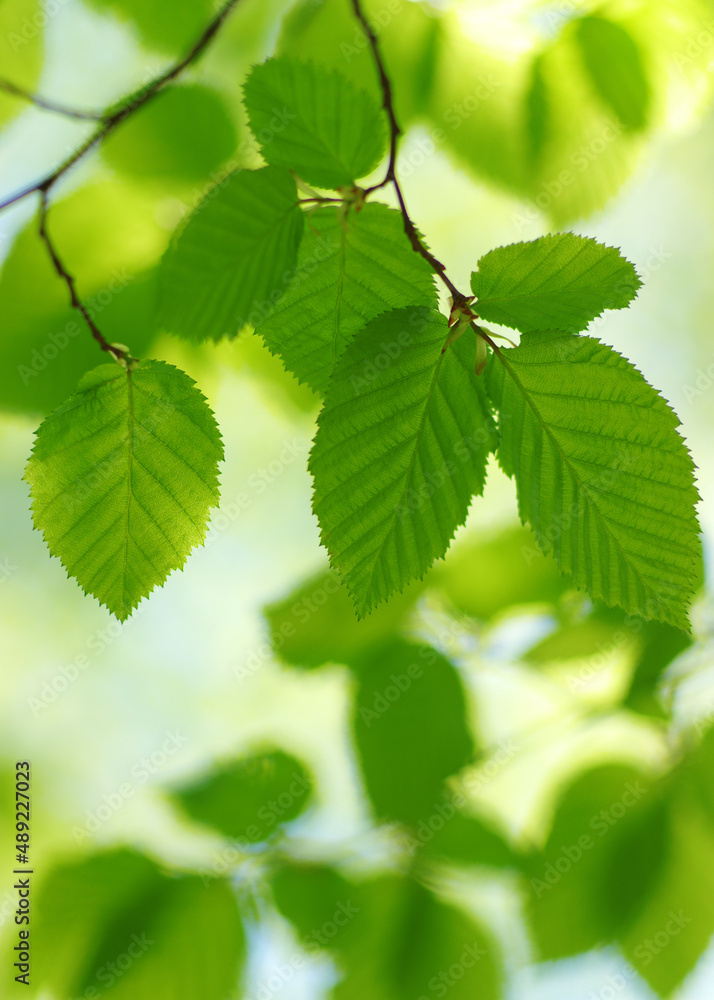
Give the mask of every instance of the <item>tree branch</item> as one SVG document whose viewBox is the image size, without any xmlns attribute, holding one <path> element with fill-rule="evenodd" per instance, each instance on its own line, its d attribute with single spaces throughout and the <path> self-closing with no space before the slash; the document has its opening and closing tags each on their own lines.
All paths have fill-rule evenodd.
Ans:
<svg viewBox="0 0 714 1000">
<path fill-rule="evenodd" d="M 74 278 L 68 272 L 47 229 L 48 201 L 50 190 L 68 171 L 120 124 L 155 97 L 166 85 L 175 79 L 203 53 L 239 0 L 228 0 L 184 57 L 144 87 L 125 98 L 114 110 L 98 116 L 86 115 L 80 112 L 76 113 L 33 97 L 11 84 L 3 84 L 4 88 L 45 108 L 76 117 L 96 117 L 102 123 L 60 166 L 39 181 L 21 190 L 0 203 L 0 211 L 35 193 L 39 193 L 41 197 L 39 219 L 39 236 L 44 243 L 55 270 L 68 287 L 72 306 L 80 313 L 101 349 L 110 354 L 119 362 L 127 360 L 129 355 L 127 349 L 121 345 L 111 344 L 99 330 L 78 294 Z"/>
<path fill-rule="evenodd" d="M 197 41 L 184 57 L 145 86 L 134 92 L 126 98 L 113 110 L 101 116 L 101 123 L 94 133 L 57 168 L 38 181 L 0 202 L 0 211 L 36 192 L 48 193 L 61 177 L 119 125 L 155 97 L 166 85 L 174 80 L 203 53 L 230 13 L 241 0 L 228 0 Z"/>
<path fill-rule="evenodd" d="M 0 79 L 0 89 L 12 95 L 28 102 L 39 108 L 70 118 L 84 120 L 103 121 L 105 116 L 101 113 L 80 111 L 66 107 L 33 94 L 19 87 L 8 80 Z"/>
<path fill-rule="evenodd" d="M 42 190 L 39 220 L 39 234 L 45 245 L 53 265 L 59 277 L 64 281 L 68 288 L 72 306 L 81 314 L 88 326 L 92 335 L 103 351 L 110 353 L 118 361 L 126 357 L 127 352 L 118 346 L 110 344 L 98 329 L 86 307 L 78 295 L 74 278 L 70 275 L 59 257 L 54 244 L 47 231 L 48 193 Z"/>
<path fill-rule="evenodd" d="M 424 258 L 438 275 L 451 293 L 453 302 L 457 306 L 468 301 L 470 297 L 465 295 L 458 290 L 446 273 L 445 265 L 432 254 L 422 241 L 408 212 L 403 193 L 396 174 L 396 164 L 399 138 L 402 132 L 397 120 L 394 105 L 392 86 L 381 55 L 378 40 L 362 9 L 361 0 L 352 0 L 353 11 L 364 31 L 369 43 L 382 90 L 382 103 L 389 122 L 390 134 L 390 155 L 386 175 L 381 182 L 365 190 L 365 194 L 369 194 L 391 183 L 394 188 L 398 200 L 406 234 L 414 250 Z"/>
</svg>

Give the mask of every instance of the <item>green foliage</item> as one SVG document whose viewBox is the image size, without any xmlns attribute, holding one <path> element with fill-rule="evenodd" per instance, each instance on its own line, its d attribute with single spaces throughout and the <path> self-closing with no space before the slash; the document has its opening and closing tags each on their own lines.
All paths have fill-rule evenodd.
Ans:
<svg viewBox="0 0 714 1000">
<path fill-rule="evenodd" d="M 225 765 L 186 787 L 174 790 L 173 794 L 189 817 L 205 825 L 213 827 L 229 838 L 244 843 L 258 843 L 270 839 L 282 825 L 296 818 L 307 806 L 311 792 L 311 778 L 298 760 L 280 751 L 259 753 Z"/>
<path fill-rule="evenodd" d="M 337 188 L 350 185 L 376 167 L 386 148 L 384 124 L 378 106 L 368 94 L 357 89 L 347 78 L 316 65 L 284 57 L 278 60 L 269 60 L 253 69 L 244 86 L 245 100 L 252 130 L 260 143 L 263 156 L 271 165 L 293 169 L 304 181 L 324 188 Z"/>
<path fill-rule="evenodd" d="M 451 663 L 430 647 L 393 640 L 364 659 L 359 668 L 353 720 L 354 734 L 363 777 L 378 818 L 396 820 L 413 827 L 433 816 L 443 800 L 445 780 L 470 762 L 473 756 L 473 743 L 467 727 L 464 694 L 457 674 Z"/>
<path fill-rule="evenodd" d="M 205 885 L 197 876 L 166 877 L 149 859 L 128 850 L 116 850 L 52 868 L 41 889 L 33 932 L 36 953 L 32 982 L 58 996 L 105 995 L 115 1000 L 148 1000 L 160 995 L 180 997 L 184 1000 L 228 1000 L 244 957 L 244 938 L 237 902 L 227 882 L 216 880 Z"/>
<path fill-rule="evenodd" d="M 209 0 L 176 0 L 168 12 L 164 0 L 90 0 L 90 4 L 97 9 L 113 13 L 121 20 L 129 23 L 131 27 L 139 33 L 143 42 L 153 49 L 183 55 L 189 46 L 194 42 L 209 21 L 215 5 Z"/>
<path fill-rule="evenodd" d="M 165 580 L 171 571 L 182 566 L 191 549 L 203 540 L 209 509 L 218 503 L 217 465 L 223 456 L 221 437 L 205 398 L 187 375 L 167 363 L 152 361 L 133 366 L 103 365 L 86 374 L 75 393 L 40 425 L 25 475 L 32 489 L 34 525 L 43 532 L 52 554 L 59 557 L 70 575 L 120 619 L 125 620 L 140 601 Z"/>
<path fill-rule="evenodd" d="M 474 349 L 462 339 L 445 353 L 441 352 L 449 331 L 444 317 L 434 311 L 417 309 L 392 311 L 374 319 L 349 346 L 336 367 L 326 397 L 309 465 L 315 481 L 314 509 L 320 523 L 322 539 L 354 599 L 358 612 L 364 613 L 426 571 L 435 559 L 443 556 L 457 527 L 464 522 L 472 497 L 483 491 L 487 455 L 493 446 L 493 435 L 483 382 L 474 375 Z"/>
<path fill-rule="evenodd" d="M 178 827 L 201 874 L 170 873 L 128 848 L 50 867 L 33 913 L 33 992 L 63 998 L 106 994 L 115 1000 L 229 1000 L 256 985 L 242 983 L 245 912 L 261 959 L 276 905 L 306 953 L 334 961 L 336 1000 L 496 999 L 504 995 L 503 957 L 484 928 L 445 898 L 446 890 L 516 889 L 539 960 L 559 960 L 612 942 L 659 995 L 669 996 L 692 970 L 713 934 L 714 737 L 692 750 L 690 733 L 667 732 L 664 675 L 694 640 L 682 631 L 701 573 L 693 468 L 673 411 L 626 359 L 581 331 L 606 310 L 627 307 L 641 286 L 634 268 L 617 250 L 568 232 L 499 248 L 482 257 L 471 281 L 475 311 L 427 248 L 405 207 L 397 157 L 367 191 L 352 187 L 398 145 L 399 129 L 418 121 L 420 156 L 447 150 L 478 178 L 533 202 L 513 224 L 533 226 L 539 210 L 561 225 L 601 208 L 628 177 L 657 120 L 687 118 L 669 96 L 675 69 L 699 100 L 706 87 L 707 43 L 689 44 L 707 9 L 697 0 L 626 5 L 568 20 L 542 46 L 473 41 L 460 10 L 366 0 L 362 10 L 378 32 L 381 67 L 348 0 L 306 0 L 291 6 L 279 31 L 272 15 L 289 5 L 269 0 L 207 68 L 211 86 L 178 83 L 134 110 L 100 145 L 113 183 L 83 188 L 56 205 L 51 182 L 47 225 L 57 249 L 48 253 L 35 220 L 16 237 L 0 275 L 2 406 L 19 413 L 46 411 L 27 470 L 36 525 L 70 574 L 122 621 L 202 540 L 217 493 L 221 437 L 205 398 L 186 374 L 162 361 L 144 361 L 159 328 L 197 342 L 257 330 L 239 363 L 288 386 L 302 425 L 324 396 L 311 458 L 315 511 L 333 567 L 265 608 L 270 644 L 245 659 L 247 675 L 271 653 L 291 667 L 347 666 L 324 677 L 278 676 L 318 692 L 309 726 L 340 698 L 339 734 L 355 794 L 367 798 L 358 835 L 311 842 L 311 823 L 290 824 L 314 805 L 312 770 L 282 750 L 252 751 L 167 792 Z M 520 675 L 534 688 L 534 703 L 514 705 L 513 716 L 565 719 L 565 709 L 537 704 L 541 687 L 556 703 L 567 675 L 575 751 L 589 761 L 601 723 L 634 735 L 671 770 L 654 777 L 633 765 L 602 764 L 569 779 L 538 849 L 527 840 L 541 817 L 516 816 L 507 797 L 537 776 L 519 765 L 487 789 L 498 750 L 477 754 L 472 727 L 476 708 L 485 731 L 520 733 L 470 703 L 492 684 L 501 699 Z M 206 1 L 89 0 L 94 7 L 115 13 L 160 51 L 189 51 L 213 12 Z M 515 483 L 523 526 L 489 534 L 479 525 L 436 569 L 483 487 L 493 451 Z M 0 0 L 0 63 L 16 82 L 34 91 L 39 73 L 39 31 L 17 48 L 10 33 L 33 5 Z M 96 345 L 69 312 L 68 295 L 81 297 L 109 343 L 131 341 L 123 363 L 93 369 Z M 161 264 L 170 222 L 223 163 L 254 165 L 260 154 L 268 166 L 225 175 L 180 226 Z M 612 655 L 618 669 L 596 709 L 578 684 Z M 520 347 L 495 348 L 480 319 L 520 330 Z M 246 58 L 277 37 L 278 54 L 243 76 Z M 434 276 L 443 279 L 454 307 L 448 320 L 440 309 Z M 247 119 L 254 136 L 236 150 L 234 119 Z M 206 832 L 234 842 L 206 860 Z M 341 193 L 330 208 L 301 181 Z M 207 348 L 171 345 L 207 368 Z M 295 861 L 330 854 L 336 867 Z M 10 99 L 0 94 L 0 121 L 10 114 Z M 373 201 L 382 188 L 399 210 Z M 491 796 L 510 816 L 491 814 Z M 569 590 L 570 578 L 596 602 Z M 152 314 L 160 283 L 159 323 Z"/>
<path fill-rule="evenodd" d="M 305 866 L 282 870 L 273 881 L 273 894 L 280 911 L 296 925 L 303 947 L 312 953 L 325 943 L 335 953 L 342 978 L 330 995 L 336 1000 L 355 1000 L 368 996 L 381 1000 L 403 1000 L 448 991 L 459 1000 L 475 997 L 492 1000 L 500 996 L 502 975 L 501 957 L 489 936 L 465 912 L 437 898 L 430 890 L 412 880 L 389 875 L 366 882 L 353 883 L 329 868 Z M 324 933 L 333 927 L 337 932 L 328 938 Z"/>
<path fill-rule="evenodd" d="M 678 418 L 640 373 L 615 351 L 591 337 L 575 337 L 557 332 L 530 334 L 519 348 L 501 350 L 491 360 L 488 374 L 489 392 L 500 413 L 498 459 L 508 475 L 515 477 L 521 518 L 530 522 L 543 550 L 554 553 L 562 570 L 573 575 L 575 583 L 606 604 L 685 628 L 698 554 L 698 527 L 694 508 L 697 498 L 691 458 L 677 431 Z"/>
<path fill-rule="evenodd" d="M 265 612 L 274 651 L 278 657 L 288 664 L 306 669 L 316 668 L 328 663 L 354 663 L 370 650 L 388 640 L 404 627 L 422 588 L 422 584 L 418 582 L 412 584 L 363 619 L 358 618 L 346 589 L 341 586 L 337 574 L 331 571 L 308 580 L 285 598 L 267 607 Z"/>
<path fill-rule="evenodd" d="M 519 525 L 489 537 L 466 540 L 453 551 L 444 565 L 435 568 L 432 579 L 456 609 L 481 620 L 488 621 L 510 608 L 531 604 L 556 603 L 568 585 L 567 580 L 558 572 L 557 565 L 537 548 L 532 533 Z"/>
<path fill-rule="evenodd" d="M 666 860 L 668 849 L 667 816 L 661 798 L 661 789 L 640 771 L 621 765 L 604 765 L 578 777 L 563 796 L 546 845 L 530 862 L 528 889 L 528 914 L 541 960 L 550 960 L 576 954 L 617 939 L 630 927 Z"/>
<path fill-rule="evenodd" d="M 513 851 L 503 837 L 487 823 L 476 817 L 459 812 L 450 815 L 449 808 L 444 808 L 441 813 L 446 819 L 443 825 L 437 824 L 436 832 L 429 829 L 417 831 L 416 843 L 421 845 L 426 855 L 441 862 L 470 866 L 478 865 L 493 868 L 503 868 L 518 869 L 523 865 L 523 859 Z"/>
<path fill-rule="evenodd" d="M 274 166 L 255 171 L 238 171 L 216 185 L 199 205 L 169 249 L 162 265 L 160 315 L 162 326 L 169 332 L 195 340 L 214 339 L 236 335 L 245 324 L 261 317 L 284 290 L 296 262 L 298 249 L 303 230 L 303 216 L 298 206 L 295 183 L 287 170 Z"/>
<path fill-rule="evenodd" d="M 607 309 L 620 309 L 629 305 L 641 284 L 633 266 L 614 248 L 606 247 L 592 239 L 565 233 L 499 248 L 485 255 L 478 263 L 478 271 L 472 274 L 471 287 L 478 300 L 476 308 L 483 319 L 512 327 L 526 333 L 542 330 L 555 329 L 574 333 L 585 329 L 590 321 Z"/>
<path fill-rule="evenodd" d="M 636 43 L 626 29 L 615 22 L 599 16 L 587 16 L 576 21 L 576 37 L 581 50 L 584 62 L 597 90 L 604 101 L 628 128 L 641 129 L 647 125 L 650 100 L 650 91 L 641 54 Z"/>
<path fill-rule="evenodd" d="M 155 179 L 163 186 L 169 183 L 190 184 L 199 182 L 219 167 L 233 154 L 236 144 L 236 130 L 220 93 L 208 87 L 193 84 L 166 88 L 103 143 L 103 155 L 111 166 L 128 175 L 148 180 Z"/>
<path fill-rule="evenodd" d="M 383 312 L 409 306 L 438 306 L 431 269 L 424 259 L 414 252 L 405 235 L 401 214 L 378 203 L 369 203 L 358 213 L 353 212 L 343 221 L 336 208 L 325 208 L 309 213 L 293 281 L 265 320 L 256 322 L 257 330 L 272 352 L 280 356 L 287 370 L 318 392 L 324 392 L 335 364 L 352 338 L 373 318 Z"/>
</svg>

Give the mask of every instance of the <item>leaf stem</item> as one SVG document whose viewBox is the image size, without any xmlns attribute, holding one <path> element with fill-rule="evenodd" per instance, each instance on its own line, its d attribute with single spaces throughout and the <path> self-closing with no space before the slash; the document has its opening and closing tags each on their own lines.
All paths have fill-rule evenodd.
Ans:
<svg viewBox="0 0 714 1000">
<path fill-rule="evenodd" d="M 402 132 L 395 114 L 392 86 L 381 55 L 378 40 L 362 8 L 361 0 L 352 0 L 353 11 L 364 31 L 369 43 L 382 90 L 382 105 L 389 121 L 390 137 L 390 151 L 388 165 L 384 180 L 366 189 L 365 196 L 391 183 L 395 191 L 403 219 L 405 233 L 409 239 L 413 249 L 427 261 L 451 293 L 454 305 L 458 305 L 467 301 L 469 297 L 460 292 L 446 273 L 445 265 L 432 254 L 422 241 L 407 209 L 405 199 L 396 172 L 398 141 Z"/>
</svg>

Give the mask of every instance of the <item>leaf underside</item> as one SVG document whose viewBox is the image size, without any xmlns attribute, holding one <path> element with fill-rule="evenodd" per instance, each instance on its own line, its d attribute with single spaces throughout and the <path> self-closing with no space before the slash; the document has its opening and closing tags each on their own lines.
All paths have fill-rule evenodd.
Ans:
<svg viewBox="0 0 714 1000">
<path fill-rule="evenodd" d="M 377 166 L 386 148 L 384 120 L 379 107 L 370 95 L 359 89 L 346 77 L 319 65 L 284 56 L 254 67 L 244 86 L 244 98 L 252 131 L 261 144 L 261 152 L 268 163 L 293 170 L 304 180 L 319 187 L 331 189 L 351 185 Z"/>
<path fill-rule="evenodd" d="M 546 236 L 533 241 L 514 244 L 493 250 L 480 259 L 477 271 L 472 274 L 471 287 L 478 300 L 476 310 L 483 319 L 508 326 L 526 333 L 547 329 L 556 329 L 574 333 L 585 329 L 590 321 L 607 309 L 624 308 L 633 300 L 641 283 L 632 264 L 620 255 L 617 249 L 605 246 L 592 239 L 565 233 Z"/>
<path fill-rule="evenodd" d="M 556 555 L 560 566 L 595 598 L 645 618 L 655 618 L 686 629 L 688 604 L 693 592 L 698 548 L 698 526 L 694 506 L 697 500 L 693 462 L 677 430 L 679 421 L 669 406 L 626 359 L 594 338 L 551 332 L 532 333 L 518 348 L 498 351 L 490 360 L 486 379 L 494 405 L 501 410 L 499 460 L 506 473 L 515 477 L 521 518 L 531 523 L 542 549 Z"/>
<path fill-rule="evenodd" d="M 444 555 L 458 526 L 464 523 L 472 497 L 483 491 L 488 453 L 495 447 L 484 383 L 474 374 L 475 344 L 464 336 L 442 355 L 441 350 L 449 332 L 445 316 L 428 309 L 403 309 L 380 315 L 355 337 L 338 364 L 328 388 L 310 460 L 315 485 L 313 506 L 333 564 L 341 573 L 359 614 L 364 614 L 414 578 L 421 577 L 434 560 Z"/>
<path fill-rule="evenodd" d="M 121 620 L 126 619 L 137 605 L 174 570 L 182 566 L 193 547 L 203 542 L 209 510 L 219 502 L 217 465 L 223 456 L 222 442 L 213 414 L 192 379 L 164 361 L 143 361 L 130 371 L 116 365 L 103 365 L 86 374 L 75 393 L 40 425 L 25 475 L 31 489 L 34 524 L 43 534 L 52 554 L 60 558 L 68 573 Z"/>
<path fill-rule="evenodd" d="M 437 306 L 437 299 L 431 267 L 412 248 L 405 236 L 401 214 L 378 203 L 369 203 L 358 213 L 352 212 L 341 226 L 337 209 L 322 209 L 309 214 L 294 277 L 287 291 L 279 300 L 270 315 L 256 329 L 272 352 L 279 355 L 288 371 L 318 392 L 324 392 L 335 363 L 352 337 L 369 321 L 385 311 L 410 306 Z"/>
<path fill-rule="evenodd" d="M 219 339 L 236 335 L 246 323 L 254 324 L 267 313 L 285 288 L 296 261 L 304 223 L 294 180 L 288 171 L 281 168 L 267 167 L 256 171 L 242 170 L 236 171 L 210 191 L 169 247 L 160 269 L 160 323 L 167 332 L 195 340 Z"/>
</svg>

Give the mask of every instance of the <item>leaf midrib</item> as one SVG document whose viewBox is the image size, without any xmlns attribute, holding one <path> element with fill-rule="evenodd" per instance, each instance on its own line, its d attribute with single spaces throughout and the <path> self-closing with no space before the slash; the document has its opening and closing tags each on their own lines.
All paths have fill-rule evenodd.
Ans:
<svg viewBox="0 0 714 1000">
<path fill-rule="evenodd" d="M 621 544 L 608 527 L 607 523 L 591 496 L 588 488 L 575 473 L 570 460 L 565 454 L 550 429 L 549 425 L 545 422 L 532 400 L 530 395 L 510 364 L 504 357 L 501 349 L 494 352 L 503 366 L 509 373 L 514 383 L 519 389 L 523 397 L 535 416 L 544 433 L 550 440 L 564 464 L 568 469 L 574 480 L 583 492 L 587 502 L 595 512 L 606 534 L 612 541 L 620 553 L 626 565 L 631 569 L 645 593 L 649 594 L 651 589 L 634 566 L 623 549 Z"/>
<path fill-rule="evenodd" d="M 124 551 L 121 577 L 122 599 L 122 608 L 126 615 L 131 609 L 131 603 L 127 603 L 127 589 L 126 585 L 128 562 L 129 534 L 129 516 L 132 498 L 132 478 L 134 451 L 134 424 L 132 370 L 127 368 L 128 431 L 127 442 L 128 449 L 127 490 L 127 501 L 124 516 L 125 526 L 123 547 Z"/>
<path fill-rule="evenodd" d="M 413 436 L 414 446 L 412 456 L 404 480 L 404 488 L 398 504 L 395 505 L 393 516 L 381 543 L 376 551 L 367 583 L 367 590 L 371 590 L 376 568 L 381 559 L 383 551 L 388 539 L 391 535 L 400 509 L 412 475 L 418 449 L 418 444 L 424 429 L 431 400 L 445 355 L 441 352 L 435 366 L 434 372 L 425 401 L 424 408 L 418 430 Z M 367 610 L 366 599 L 362 605 L 362 609 Z"/>
</svg>

